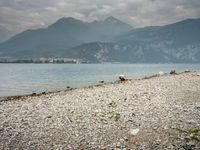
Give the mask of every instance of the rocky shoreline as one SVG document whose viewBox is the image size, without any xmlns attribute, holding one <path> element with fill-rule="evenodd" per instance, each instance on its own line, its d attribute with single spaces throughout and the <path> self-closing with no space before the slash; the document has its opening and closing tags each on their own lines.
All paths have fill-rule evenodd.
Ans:
<svg viewBox="0 0 200 150">
<path fill-rule="evenodd" d="M 61 91 L 49 93 L 42 93 L 38 95 L 13 97 L 7 98 L 0 102 L 0 149 L 139 149 L 144 149 L 146 150 L 157 149 L 161 150 L 166 149 L 196 150 L 200 149 L 200 74 L 196 72 L 184 72 L 186 73 L 174 74 L 176 73 L 157 75 L 138 80 L 133 80 L 121 81 L 113 83 L 102 83 L 98 85 L 77 89 L 66 89 L 66 91 Z"/>
</svg>

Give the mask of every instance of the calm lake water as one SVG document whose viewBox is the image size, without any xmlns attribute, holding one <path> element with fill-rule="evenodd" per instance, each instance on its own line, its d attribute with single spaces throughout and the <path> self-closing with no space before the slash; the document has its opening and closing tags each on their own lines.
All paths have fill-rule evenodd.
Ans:
<svg viewBox="0 0 200 150">
<path fill-rule="evenodd" d="M 113 81 L 117 80 L 119 75 L 123 74 L 132 79 L 139 78 L 157 73 L 160 71 L 167 72 L 174 69 L 178 72 L 184 71 L 187 69 L 194 71 L 200 71 L 200 64 L 0 64 L 0 97 L 9 96 L 30 94 L 34 92 L 39 93 L 37 92 L 60 90 L 64 89 L 68 86 L 73 87 L 79 87 L 91 85 L 96 84 L 102 80 L 106 82 Z"/>
</svg>

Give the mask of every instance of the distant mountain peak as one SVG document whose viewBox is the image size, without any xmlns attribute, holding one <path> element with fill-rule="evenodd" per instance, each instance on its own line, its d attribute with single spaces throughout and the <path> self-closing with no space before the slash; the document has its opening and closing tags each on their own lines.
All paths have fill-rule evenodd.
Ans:
<svg viewBox="0 0 200 150">
<path fill-rule="evenodd" d="M 112 16 L 110 16 L 105 19 L 107 20 L 118 20 L 118 19 Z"/>
<path fill-rule="evenodd" d="M 71 23 L 69 24 L 78 23 L 84 23 L 80 20 L 76 19 L 72 17 L 63 17 L 61 18 L 54 23 L 55 24 L 50 25 L 50 27 L 54 26 L 58 26 L 67 24 Z"/>
<path fill-rule="evenodd" d="M 103 21 L 103 24 L 108 25 L 115 25 L 120 26 L 118 25 L 125 27 L 130 30 L 133 28 L 133 27 L 126 23 L 112 16 L 108 17 Z"/>
<path fill-rule="evenodd" d="M 81 21 L 72 17 L 63 17 L 61 18 L 56 22 L 62 21 L 60 22 L 65 21 Z"/>
<path fill-rule="evenodd" d="M 107 17 L 104 21 L 105 22 L 123 22 L 118 19 L 112 16 Z"/>
</svg>

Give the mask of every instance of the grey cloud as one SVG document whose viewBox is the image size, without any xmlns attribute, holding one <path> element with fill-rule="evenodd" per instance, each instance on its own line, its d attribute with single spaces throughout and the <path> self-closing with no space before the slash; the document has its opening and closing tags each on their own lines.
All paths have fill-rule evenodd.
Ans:
<svg viewBox="0 0 200 150">
<path fill-rule="evenodd" d="M 13 33 L 13 34 L 31 28 L 45 27 L 54 22 L 61 17 L 65 17 L 69 16 L 73 17 L 87 21 L 102 19 L 109 16 L 113 16 L 118 18 L 136 27 L 140 27 L 152 25 L 161 25 L 170 23 L 185 19 L 187 18 L 200 17 L 200 0 L 72 0 L 8 0 L 0 0 L 0 26 Z"/>
</svg>

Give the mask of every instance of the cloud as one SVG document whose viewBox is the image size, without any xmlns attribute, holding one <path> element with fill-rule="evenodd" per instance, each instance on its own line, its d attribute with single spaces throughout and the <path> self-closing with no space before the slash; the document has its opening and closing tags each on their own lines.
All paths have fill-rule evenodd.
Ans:
<svg viewBox="0 0 200 150">
<path fill-rule="evenodd" d="M 174 22 L 188 18 L 193 18 L 200 17 L 200 1 L 198 0 L 138 0 L 72 0 L 9 0 L 0 0 L 0 26 L 14 34 L 30 28 L 45 27 L 62 17 L 74 17 L 85 21 L 100 20 L 106 18 L 104 17 L 112 16 L 116 17 L 136 27 L 140 27 L 158 25 L 162 25 Z"/>
</svg>

